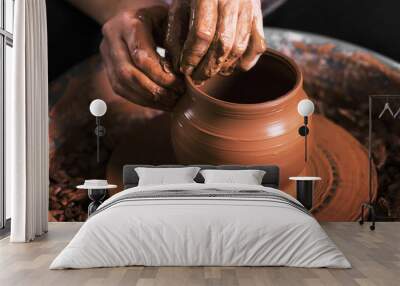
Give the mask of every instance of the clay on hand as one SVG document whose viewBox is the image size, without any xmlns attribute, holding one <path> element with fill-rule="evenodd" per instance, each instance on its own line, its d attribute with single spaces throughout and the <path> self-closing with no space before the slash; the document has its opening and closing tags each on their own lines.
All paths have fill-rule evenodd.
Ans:
<svg viewBox="0 0 400 286">
<path fill-rule="evenodd" d="M 163 33 L 163 24 L 168 15 L 167 9 L 161 5 L 136 11 L 132 10 L 127 10 L 118 14 L 105 23 L 102 30 L 104 36 L 100 48 L 101 53 L 113 91 L 117 94 L 135 103 L 143 106 L 165 110 L 171 110 L 175 104 L 184 87 L 182 80 L 173 73 L 172 68 L 169 63 L 156 52 L 156 45 L 163 40 L 159 39 Z"/>
<path fill-rule="evenodd" d="M 169 13 L 165 46 L 173 63 L 174 69 L 192 77 L 195 82 L 205 81 L 218 73 L 226 75 L 231 74 L 236 67 L 246 71 L 252 68 L 266 48 L 264 38 L 261 7 L 260 0 L 174 0 Z"/>
</svg>

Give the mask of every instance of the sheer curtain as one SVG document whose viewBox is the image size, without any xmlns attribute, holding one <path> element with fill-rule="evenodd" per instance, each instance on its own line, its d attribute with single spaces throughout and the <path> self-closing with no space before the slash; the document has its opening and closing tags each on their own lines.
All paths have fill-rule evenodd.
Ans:
<svg viewBox="0 0 400 286">
<path fill-rule="evenodd" d="M 13 91 L 6 99 L 6 187 L 10 189 L 12 194 L 11 217 L 11 233 L 10 242 L 28 242 L 47 231 L 48 223 L 48 188 L 49 184 L 48 167 L 48 95 L 47 62 L 47 30 L 45 0 L 17 0 L 15 4 L 15 12 L 14 54 L 15 64 L 13 74 Z"/>
</svg>

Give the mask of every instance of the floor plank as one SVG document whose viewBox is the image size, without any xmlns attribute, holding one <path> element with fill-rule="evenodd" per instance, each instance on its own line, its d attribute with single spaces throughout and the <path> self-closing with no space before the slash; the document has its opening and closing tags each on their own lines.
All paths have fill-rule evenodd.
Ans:
<svg viewBox="0 0 400 286">
<path fill-rule="evenodd" d="M 49 271 L 48 267 L 57 254 L 62 250 L 82 225 L 81 223 L 50 223 L 48 234 L 28 244 L 9 243 L 8 238 L 0 240 L 0 285 L 5 286 L 27 285 L 32 286 L 38 285 L 42 286 L 107 285 L 166 286 L 215 286 L 219 285 L 234 286 L 299 285 L 310 286 L 325 285 L 384 286 L 398 285 L 398 273 L 400 273 L 400 222 L 386 222 L 377 224 L 377 229 L 373 232 L 368 229 L 368 225 L 360 226 L 355 222 L 347 223 L 321 223 L 324 229 L 352 263 L 353 269 L 314 269 L 278 267 L 129 267 L 75 270 L 65 270 Z"/>
</svg>

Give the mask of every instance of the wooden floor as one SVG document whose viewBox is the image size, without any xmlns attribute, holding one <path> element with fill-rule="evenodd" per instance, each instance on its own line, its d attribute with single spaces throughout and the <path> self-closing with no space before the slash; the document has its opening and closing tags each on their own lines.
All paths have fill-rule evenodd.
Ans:
<svg viewBox="0 0 400 286">
<path fill-rule="evenodd" d="M 377 230 L 372 232 L 368 229 L 368 225 L 360 226 L 356 223 L 323 223 L 324 228 L 350 261 L 354 268 L 348 270 L 328 269 L 311 269 L 280 267 L 138 267 L 110 268 L 79 270 L 48 270 L 48 266 L 81 226 L 81 223 L 50 223 L 49 233 L 43 237 L 29 244 L 10 244 L 8 238 L 0 240 L 0 286 L 30 285 L 74 286 L 93 285 L 137 285 L 143 286 L 164 285 L 168 286 L 191 285 L 222 285 L 231 286 L 240 285 L 244 286 L 279 285 L 369 285 L 400 285 L 400 223 L 393 222 L 377 223 Z"/>
</svg>

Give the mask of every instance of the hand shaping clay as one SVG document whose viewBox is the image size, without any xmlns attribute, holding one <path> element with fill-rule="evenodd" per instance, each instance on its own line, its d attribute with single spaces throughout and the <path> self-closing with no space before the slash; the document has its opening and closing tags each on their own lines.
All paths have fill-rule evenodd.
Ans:
<svg viewBox="0 0 400 286">
<path fill-rule="evenodd" d="M 257 61 L 266 48 L 264 38 L 262 16 L 260 0 L 175 0 L 172 4 L 169 13 L 166 37 L 164 44 L 168 52 L 168 56 L 172 61 L 175 72 L 180 71 L 186 75 L 191 76 L 195 83 L 200 83 L 218 74 L 230 75 L 238 65 L 242 70 L 249 70 Z"/>
</svg>

